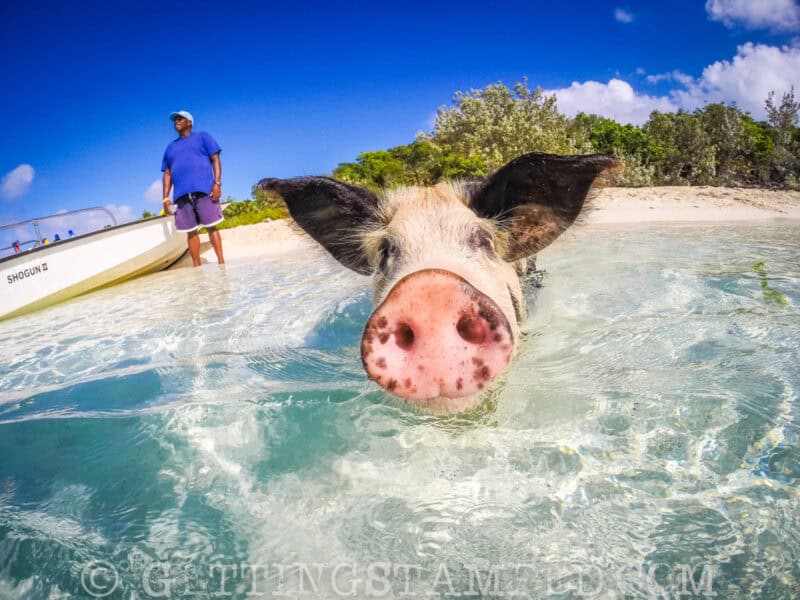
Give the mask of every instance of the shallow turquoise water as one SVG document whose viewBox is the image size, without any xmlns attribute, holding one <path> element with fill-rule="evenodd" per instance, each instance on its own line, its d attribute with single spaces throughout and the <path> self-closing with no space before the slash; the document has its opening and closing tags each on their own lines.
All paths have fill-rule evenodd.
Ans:
<svg viewBox="0 0 800 600">
<path fill-rule="evenodd" d="M 472 414 L 448 418 L 418 414 L 397 404 L 365 379 L 357 344 L 370 308 L 368 282 L 315 253 L 161 273 L 0 325 L 0 598 L 513 597 L 721 597 L 796 598 L 800 592 L 800 399 L 800 236 L 796 225 L 749 227 L 588 228 L 560 241 L 539 256 L 545 284 L 533 293 L 522 353 L 484 405 Z M 752 268 L 763 260 L 766 276 Z"/>
</svg>

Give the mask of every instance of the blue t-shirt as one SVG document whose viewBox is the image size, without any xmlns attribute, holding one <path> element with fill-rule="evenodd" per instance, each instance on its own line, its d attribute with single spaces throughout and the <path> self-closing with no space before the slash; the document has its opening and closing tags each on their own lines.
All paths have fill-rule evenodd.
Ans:
<svg viewBox="0 0 800 600">
<path fill-rule="evenodd" d="M 213 170 L 210 157 L 222 151 L 215 140 L 207 132 L 194 132 L 188 136 L 178 138 L 167 146 L 163 157 L 161 171 L 169 169 L 174 187 L 173 199 L 177 199 L 190 192 L 197 192 L 210 193 L 213 182 Z"/>
</svg>

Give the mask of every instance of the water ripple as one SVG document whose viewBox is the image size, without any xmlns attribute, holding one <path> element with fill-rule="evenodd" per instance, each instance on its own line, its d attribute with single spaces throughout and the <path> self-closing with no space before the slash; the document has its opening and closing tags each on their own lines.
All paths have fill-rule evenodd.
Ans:
<svg viewBox="0 0 800 600">
<path fill-rule="evenodd" d="M 389 577 L 393 595 L 441 593 L 441 566 L 448 568 L 454 590 L 466 593 L 507 563 L 526 564 L 525 573 L 503 573 L 503 582 L 533 597 L 575 597 L 577 584 L 599 586 L 597 597 L 676 597 L 685 564 L 700 578 L 704 564 L 714 571 L 710 584 L 719 597 L 795 597 L 800 585 L 800 371 L 800 276 L 796 227 L 665 227 L 581 230 L 540 253 L 539 264 L 547 271 L 535 293 L 520 355 L 480 409 L 458 417 L 439 417 L 410 410 L 366 380 L 360 364 L 359 339 L 370 309 L 368 282 L 317 256 L 289 255 L 266 261 L 157 274 L 0 325 L 0 598 L 82 597 L 79 572 L 87 560 L 108 560 L 121 571 L 121 597 L 147 597 L 142 580 L 160 560 L 174 565 L 173 592 L 203 582 L 196 597 L 213 597 L 220 580 L 207 580 L 213 564 L 356 564 L 358 575 L 375 560 L 421 567 L 409 582 L 396 573 Z M 299 575 L 266 568 L 257 583 L 267 593 L 299 583 Z M 232 597 L 252 597 L 249 580 L 232 574 Z M 787 298 L 781 305 L 763 294 L 761 278 Z M 765 276 L 753 272 L 755 262 L 764 262 Z M 319 596 L 332 591 L 326 579 Z"/>
</svg>

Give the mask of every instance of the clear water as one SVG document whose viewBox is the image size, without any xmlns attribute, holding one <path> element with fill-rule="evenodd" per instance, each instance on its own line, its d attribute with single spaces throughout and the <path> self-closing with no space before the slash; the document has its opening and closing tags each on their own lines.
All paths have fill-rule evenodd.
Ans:
<svg viewBox="0 0 800 600">
<path fill-rule="evenodd" d="M 560 241 L 540 256 L 545 285 L 534 291 L 521 354 L 485 404 L 471 414 L 448 418 L 417 414 L 387 397 L 364 378 L 357 344 L 370 308 L 368 282 L 315 253 L 157 274 L 0 325 L 0 598 L 517 597 L 717 597 L 796 598 L 800 592 L 800 399 L 800 236 L 796 225 L 755 227 L 588 228 Z"/>
</svg>

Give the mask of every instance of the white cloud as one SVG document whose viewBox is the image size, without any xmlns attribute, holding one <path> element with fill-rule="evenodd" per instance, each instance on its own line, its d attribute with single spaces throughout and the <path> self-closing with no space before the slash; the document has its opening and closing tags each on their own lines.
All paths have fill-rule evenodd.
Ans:
<svg viewBox="0 0 800 600">
<path fill-rule="evenodd" d="M 162 180 L 159 178 L 152 182 L 148 187 L 143 194 L 143 199 L 149 203 L 154 204 L 161 204 L 163 199 L 163 191 Z"/>
<path fill-rule="evenodd" d="M 34 180 L 35 172 L 34 168 L 28 164 L 22 164 L 5 174 L 0 182 L 0 196 L 6 199 L 12 199 L 20 196 L 26 193 Z"/>
<path fill-rule="evenodd" d="M 734 102 L 741 109 L 749 112 L 757 119 L 765 118 L 764 102 L 768 95 L 773 90 L 779 98 L 793 86 L 796 90 L 800 90 L 800 46 L 789 46 L 779 47 L 748 43 L 738 47 L 736 56 L 730 61 L 718 61 L 705 68 L 700 78 L 684 82 L 685 89 L 672 91 L 671 97 L 680 106 L 690 110 L 711 103 L 723 101 Z"/>
<path fill-rule="evenodd" d="M 647 76 L 646 79 L 647 82 L 653 84 L 659 83 L 662 81 L 667 81 L 672 79 L 672 73 L 664 73 L 662 74 L 656 74 Z"/>
<path fill-rule="evenodd" d="M 668 112 L 676 110 L 677 106 L 667 97 L 650 96 L 636 92 L 629 83 L 615 78 L 606 83 L 591 81 L 580 83 L 574 81 L 570 87 L 546 91 L 547 95 L 556 94 L 558 107 L 561 112 L 571 117 L 580 112 L 596 114 L 611 118 L 621 123 L 643 124 L 653 110 Z"/>
<path fill-rule="evenodd" d="M 137 219 L 139 215 L 135 215 L 132 208 L 127 205 L 122 205 L 108 204 L 104 207 L 113 214 L 118 224 L 128 223 Z"/>
<path fill-rule="evenodd" d="M 621 23 L 627 24 L 632 23 L 635 19 L 633 14 L 621 8 L 615 8 L 614 12 L 614 16 L 617 21 Z"/>
<path fill-rule="evenodd" d="M 705 8 L 711 20 L 719 21 L 729 28 L 740 24 L 751 29 L 769 29 L 779 31 L 793 31 L 800 30 L 800 7 L 795 0 L 707 0 Z"/>
<path fill-rule="evenodd" d="M 676 70 L 672 72 L 672 77 L 677 81 L 685 86 L 689 85 L 693 80 L 691 76 Z"/>
<path fill-rule="evenodd" d="M 71 230 L 78 235 L 101 229 L 113 223 L 108 214 L 101 210 L 92 210 L 75 214 L 62 208 L 47 218 L 39 221 L 39 231 L 42 236 L 53 240 L 57 233 L 63 240 L 69 237 L 69 231 Z M 118 207 L 114 205 L 105 206 L 114 214 L 118 224 L 135 219 L 132 210 L 126 206 Z M 20 237 L 21 241 L 35 239 L 35 233 L 32 226 L 26 237 Z"/>
<path fill-rule="evenodd" d="M 687 85 L 693 81 L 692 77 L 677 70 L 671 71 L 673 72 L 650 75 L 646 77 L 646 82 L 654 84 L 663 81 L 676 81 L 684 85 Z"/>
<path fill-rule="evenodd" d="M 637 91 L 626 81 L 614 78 L 605 83 L 594 81 L 574 82 L 569 87 L 546 91 L 547 95 L 556 94 L 559 111 L 569 116 L 582 112 L 603 115 L 622 123 L 643 124 L 653 110 L 671 112 L 682 108 L 690 111 L 710 103 L 725 102 L 734 103 L 741 109 L 751 113 L 755 119 L 766 119 L 764 103 L 771 90 L 779 98 L 793 87 L 800 92 L 800 45 L 780 47 L 749 43 L 739 47 L 733 59 L 718 61 L 706 67 L 698 79 L 676 70 L 669 73 L 650 75 L 646 79 L 650 84 L 669 80 L 678 86 L 666 95 L 648 95 Z"/>
</svg>

